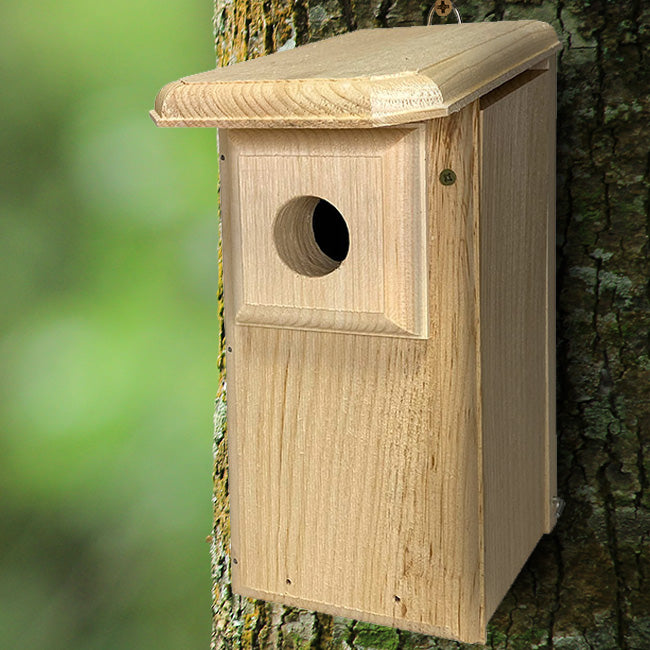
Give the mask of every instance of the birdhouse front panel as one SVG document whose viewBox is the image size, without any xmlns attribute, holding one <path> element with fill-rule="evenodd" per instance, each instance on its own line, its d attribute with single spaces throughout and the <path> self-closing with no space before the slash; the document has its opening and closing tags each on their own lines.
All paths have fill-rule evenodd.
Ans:
<svg viewBox="0 0 650 650">
<path fill-rule="evenodd" d="M 152 116 L 159 125 L 219 126 L 227 376 L 232 577 L 234 593 L 467 642 L 486 642 L 486 624 L 538 541 L 555 524 L 554 321 L 554 195 L 555 53 L 560 46 L 551 26 L 532 21 L 360 31 L 173 82 L 160 91 Z"/>
<path fill-rule="evenodd" d="M 428 339 L 263 327 L 238 323 L 233 275 L 238 256 L 232 239 L 238 214 L 227 191 L 222 195 L 226 289 L 229 434 L 233 587 L 237 593 L 434 634 L 479 640 L 484 632 L 481 583 L 483 570 L 479 460 L 480 426 L 478 343 L 478 281 L 475 132 L 479 119 L 475 105 L 453 116 L 424 125 L 422 162 L 427 167 L 428 267 L 422 279 L 429 300 Z M 450 166 L 458 178 L 452 186 L 441 185 L 437 175 Z M 357 191 L 357 177 L 337 179 L 351 195 Z M 228 170 L 221 188 L 232 187 Z M 360 218 L 375 219 L 367 212 Z"/>
</svg>

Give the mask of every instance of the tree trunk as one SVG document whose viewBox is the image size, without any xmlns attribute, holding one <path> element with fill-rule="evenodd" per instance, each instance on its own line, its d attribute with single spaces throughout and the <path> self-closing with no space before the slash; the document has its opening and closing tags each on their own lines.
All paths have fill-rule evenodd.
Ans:
<svg viewBox="0 0 650 650">
<path fill-rule="evenodd" d="M 457 2 L 464 21 L 539 19 L 552 23 L 565 47 L 559 57 L 558 154 L 558 405 L 559 492 L 568 505 L 554 532 L 540 543 L 489 624 L 489 648 L 520 649 L 538 648 L 647 650 L 650 645 L 650 134 L 650 6 L 642 0 L 494 0 Z M 229 584 L 229 539 L 225 409 L 223 392 L 217 402 L 214 493 L 215 523 L 212 546 L 214 590 L 213 649 L 390 649 L 477 648 L 453 642 L 232 596 Z M 219 65 L 269 53 L 283 45 L 300 44 L 358 28 L 424 24 L 429 5 L 411 0 L 266 1 L 216 0 L 215 27 Z"/>
</svg>

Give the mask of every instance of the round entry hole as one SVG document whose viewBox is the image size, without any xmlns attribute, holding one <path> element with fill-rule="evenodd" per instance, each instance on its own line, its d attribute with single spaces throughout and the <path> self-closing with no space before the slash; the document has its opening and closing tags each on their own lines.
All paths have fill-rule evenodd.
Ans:
<svg viewBox="0 0 650 650">
<path fill-rule="evenodd" d="M 283 262 L 293 270 L 302 275 L 312 277 L 324 276 L 337 269 L 348 255 L 350 244 L 349 231 L 345 220 L 337 208 L 325 199 L 313 196 L 301 196 L 291 200 L 280 209 L 275 221 L 273 234 L 277 251 Z"/>
</svg>

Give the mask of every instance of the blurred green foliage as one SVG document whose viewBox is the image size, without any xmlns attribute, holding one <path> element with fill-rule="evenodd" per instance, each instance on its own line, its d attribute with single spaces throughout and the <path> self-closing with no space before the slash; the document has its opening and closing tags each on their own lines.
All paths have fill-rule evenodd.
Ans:
<svg viewBox="0 0 650 650">
<path fill-rule="evenodd" d="M 180 76 L 213 67 L 210 1 L 187 0 L 93 3 L 74 0 L 0 4 L 1 111 L 0 238 L 2 308 L 0 312 L 0 648 L 91 649 L 208 648 L 210 615 L 209 555 L 205 539 L 211 524 L 210 496 L 212 404 L 217 386 L 218 325 L 216 308 L 217 172 L 214 130 L 157 130 L 147 115 L 159 87 Z"/>
</svg>

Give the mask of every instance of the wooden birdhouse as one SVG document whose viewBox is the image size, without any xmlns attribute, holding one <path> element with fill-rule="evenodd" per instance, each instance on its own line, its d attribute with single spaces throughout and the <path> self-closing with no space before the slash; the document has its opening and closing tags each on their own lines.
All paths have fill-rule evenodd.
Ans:
<svg viewBox="0 0 650 650">
<path fill-rule="evenodd" d="M 538 541 L 555 524 L 554 337 L 554 246 L 555 54 L 560 45 L 552 28 L 542 22 L 522 21 L 359 31 L 182 79 L 162 88 L 151 115 L 158 126 L 218 126 L 224 261 L 233 589 L 238 594 L 468 642 L 485 642 L 488 621 Z"/>
</svg>

